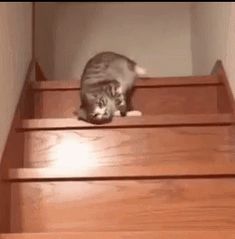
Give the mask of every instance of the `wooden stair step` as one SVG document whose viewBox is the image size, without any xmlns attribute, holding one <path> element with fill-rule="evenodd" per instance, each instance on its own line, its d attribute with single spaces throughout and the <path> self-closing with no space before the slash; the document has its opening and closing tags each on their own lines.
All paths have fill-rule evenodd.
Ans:
<svg viewBox="0 0 235 239">
<path fill-rule="evenodd" d="M 223 97 L 218 98 L 218 92 L 224 92 L 224 87 L 217 77 L 213 75 L 207 76 L 175 77 L 153 78 L 138 80 L 135 86 L 135 90 L 133 96 L 133 102 L 134 108 L 141 111 L 145 114 L 151 115 L 172 114 L 202 114 L 219 113 L 219 102 L 227 102 L 227 95 L 223 93 Z M 79 90 L 80 92 L 80 81 L 49 81 L 33 82 L 32 85 L 34 101 L 34 118 L 61 118 L 74 117 L 74 111 L 78 110 L 80 103 Z M 222 111 L 227 114 L 231 111 L 229 105 Z M 58 105 L 61 107 L 54 107 Z"/>
<path fill-rule="evenodd" d="M 233 123 L 233 119 L 231 114 L 191 114 L 187 115 L 160 115 L 152 116 L 146 115 L 139 117 L 116 117 L 111 123 L 100 125 L 96 125 L 92 124 L 82 121 L 80 121 L 75 118 L 67 118 L 45 119 L 29 119 L 23 120 L 21 124 L 18 129 L 26 130 L 57 129 L 72 129 L 101 128 L 138 127 L 154 126 L 157 127 L 172 126 L 209 125 L 229 125 Z"/>
<path fill-rule="evenodd" d="M 230 178 L 203 178 L 199 179 L 161 179 L 127 180 L 79 181 L 37 182 L 11 182 L 11 232 L 60 232 L 125 231 L 153 231 L 158 230 L 169 231 L 174 230 L 185 231 L 196 230 L 209 231 L 234 230 L 235 222 L 234 216 L 235 212 L 235 180 Z"/>
<path fill-rule="evenodd" d="M 116 239 L 174 239 L 199 239 L 197 238 L 204 239 L 212 238 L 215 239 L 235 239 L 235 230 L 214 231 L 207 231 L 152 231 L 150 232 L 140 231 L 112 232 L 74 232 L 46 233 L 20 233 L 4 234 L 0 234 L 0 239 L 59 239 Z"/>
<path fill-rule="evenodd" d="M 206 75 L 204 76 L 196 76 L 174 77 L 157 77 L 145 78 L 141 78 L 136 82 L 135 86 L 138 87 L 152 87 L 177 86 L 198 85 L 217 85 L 221 84 L 221 83 L 218 78 L 214 75 Z M 32 88 L 35 90 L 63 90 L 80 89 L 80 81 L 78 80 L 63 80 L 65 81 L 60 80 L 58 81 L 54 80 L 52 81 L 39 81 L 41 82 L 36 81 L 32 82 Z"/>
<path fill-rule="evenodd" d="M 177 175 L 181 174 L 185 175 L 206 174 L 232 174 L 235 170 L 235 162 L 233 159 L 235 156 L 235 150 L 234 139 L 235 135 L 234 128 L 231 124 L 229 115 L 221 118 L 214 117 L 204 118 L 204 126 L 199 118 L 194 126 L 192 123 L 194 117 L 189 118 L 191 121 L 189 125 L 176 125 L 167 125 L 163 117 L 160 122 L 164 125 L 155 124 L 153 118 L 147 128 L 136 118 L 137 122 L 134 128 L 133 123 L 127 120 L 128 124 L 123 124 L 119 127 L 115 127 L 103 126 L 102 130 L 91 126 L 87 127 L 85 123 L 81 127 L 80 122 L 73 120 L 67 120 L 73 123 L 69 126 L 66 121 L 42 120 L 25 121 L 23 125 L 23 130 L 19 134 L 23 135 L 24 149 L 24 163 L 23 167 L 35 167 L 39 168 L 46 167 L 71 167 L 78 168 L 90 177 L 97 173 L 98 177 L 114 174 L 113 176 L 133 174 L 154 175 Z M 187 122 L 187 116 L 183 119 Z"/>
</svg>

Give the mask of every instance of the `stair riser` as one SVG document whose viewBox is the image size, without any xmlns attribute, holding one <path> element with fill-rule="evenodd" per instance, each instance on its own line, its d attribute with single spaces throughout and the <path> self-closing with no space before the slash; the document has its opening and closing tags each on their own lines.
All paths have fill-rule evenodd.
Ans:
<svg viewBox="0 0 235 239">
<path fill-rule="evenodd" d="M 79 231 L 127 231 L 180 230 L 215 230 L 234 229 L 235 225 L 235 181 L 231 179 L 185 179 L 171 180 L 148 180 L 136 181 L 132 180 L 122 181 L 93 181 L 81 182 L 77 181 L 69 182 L 59 182 L 17 183 L 12 183 L 12 201 L 11 232 L 49 232 L 68 231 L 72 232 Z"/>
<path fill-rule="evenodd" d="M 137 88 L 133 97 L 133 104 L 136 109 L 140 110 L 145 114 L 151 115 L 162 114 L 173 114 L 214 113 L 218 112 L 217 97 L 218 86 L 214 85 L 210 86 L 202 86 L 198 86 L 156 87 L 149 88 L 139 87 Z M 49 118 L 70 117 L 74 117 L 73 113 L 80 105 L 79 90 L 70 89 L 72 90 L 46 90 L 34 91 L 34 99 L 35 105 L 34 114 L 35 118 Z"/>
</svg>

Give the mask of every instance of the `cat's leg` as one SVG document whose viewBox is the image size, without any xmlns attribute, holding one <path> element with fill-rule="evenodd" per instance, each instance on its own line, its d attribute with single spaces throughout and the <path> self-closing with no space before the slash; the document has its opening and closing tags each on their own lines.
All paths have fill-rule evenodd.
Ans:
<svg viewBox="0 0 235 239">
<path fill-rule="evenodd" d="M 127 108 L 126 104 L 124 104 L 120 106 L 119 109 L 121 116 L 124 117 L 126 116 L 128 111 Z"/>
<path fill-rule="evenodd" d="M 140 111 L 134 110 L 132 111 L 128 111 L 126 114 L 127 117 L 137 116 L 135 117 L 139 116 L 142 116 L 142 112 Z M 114 114 L 115 117 L 121 117 L 120 111 L 116 111 Z"/>
<path fill-rule="evenodd" d="M 137 110 L 134 110 L 134 106 L 133 105 L 132 100 L 134 89 L 131 89 L 127 91 L 126 96 L 127 112 L 126 116 L 142 116 L 142 112 Z"/>
<path fill-rule="evenodd" d="M 133 91 L 133 89 L 129 89 L 126 93 L 125 99 L 127 107 L 127 111 L 130 112 L 128 111 L 133 111 L 134 109 L 132 101 Z"/>
<path fill-rule="evenodd" d="M 119 101 L 118 106 L 118 108 L 120 112 L 120 115 L 124 117 L 125 117 L 128 111 L 127 106 L 124 95 L 122 93 L 118 98 L 118 103 Z"/>
<path fill-rule="evenodd" d="M 119 111 L 120 111 L 120 115 L 124 117 L 125 117 L 128 111 L 128 110 L 126 102 L 126 98 L 124 94 L 123 95 L 121 87 L 119 87 L 116 89 L 115 102 L 116 106 Z"/>
</svg>

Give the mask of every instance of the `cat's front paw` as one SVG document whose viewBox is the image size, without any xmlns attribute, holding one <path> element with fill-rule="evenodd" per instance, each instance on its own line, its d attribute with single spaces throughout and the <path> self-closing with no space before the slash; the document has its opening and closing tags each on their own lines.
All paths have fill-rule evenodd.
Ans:
<svg viewBox="0 0 235 239">
<path fill-rule="evenodd" d="M 127 116 L 142 116 L 143 115 L 141 111 L 133 110 L 132 111 L 128 111 L 127 114 Z"/>
<path fill-rule="evenodd" d="M 121 115 L 120 116 L 120 111 L 118 110 L 119 111 L 115 111 L 114 114 L 115 117 L 120 117 Z"/>
<path fill-rule="evenodd" d="M 142 116 L 143 115 L 141 111 L 133 110 L 132 111 L 128 111 L 126 114 L 127 117 L 137 116 L 135 117 L 139 116 Z M 120 111 L 116 111 L 114 114 L 114 116 L 118 117 L 122 116 L 121 115 Z"/>
</svg>

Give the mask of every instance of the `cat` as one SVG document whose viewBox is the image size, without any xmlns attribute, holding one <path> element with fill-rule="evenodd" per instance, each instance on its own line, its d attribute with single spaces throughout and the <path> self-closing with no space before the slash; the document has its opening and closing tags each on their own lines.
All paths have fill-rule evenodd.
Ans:
<svg viewBox="0 0 235 239">
<path fill-rule="evenodd" d="M 81 78 L 80 98 L 81 102 L 78 119 L 86 121 L 95 124 L 101 124 L 111 122 L 115 114 L 120 111 L 121 116 L 126 116 L 127 112 L 133 110 L 131 98 L 135 81 L 139 75 L 145 74 L 145 69 L 141 68 L 137 63 L 125 56 L 114 52 L 101 52 L 91 58 L 85 65 Z"/>
</svg>

